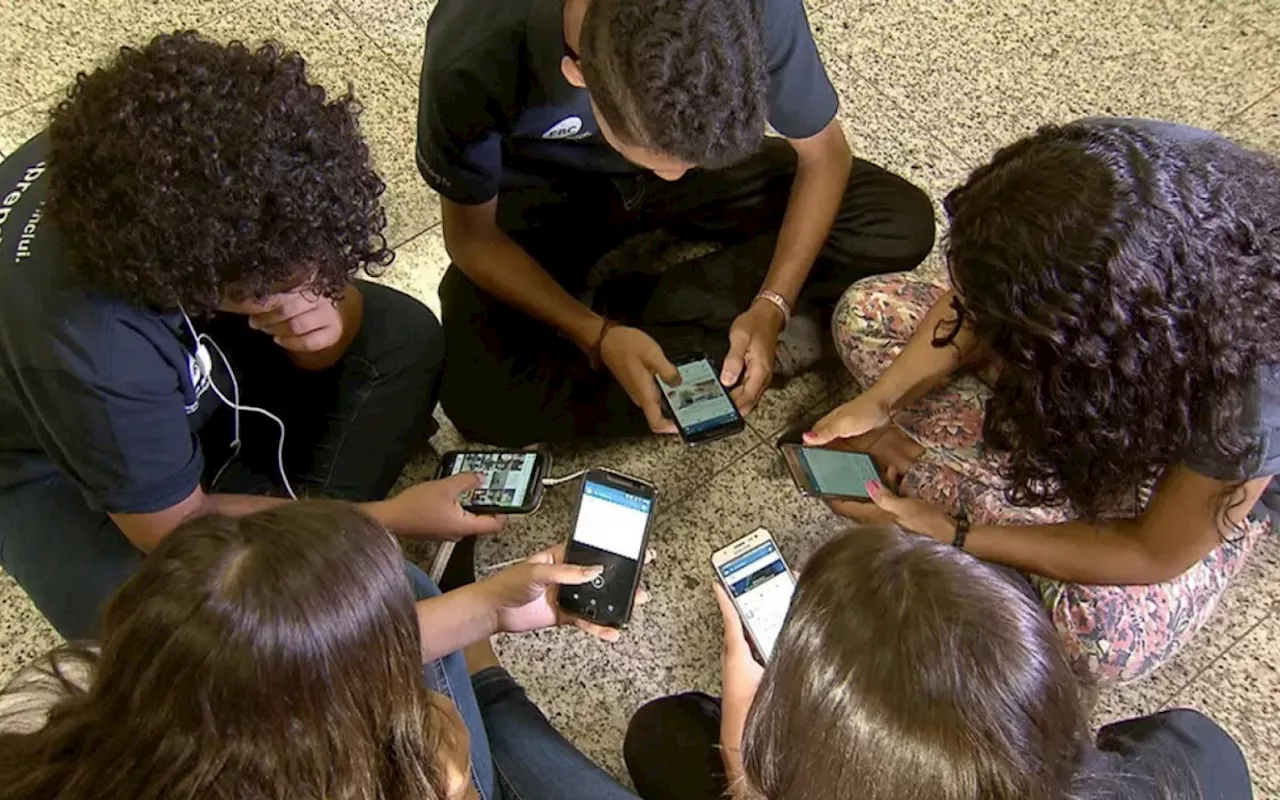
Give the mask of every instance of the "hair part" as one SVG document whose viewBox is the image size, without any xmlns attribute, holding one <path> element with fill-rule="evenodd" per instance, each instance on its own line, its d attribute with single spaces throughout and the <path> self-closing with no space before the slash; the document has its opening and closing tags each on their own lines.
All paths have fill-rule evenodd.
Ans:
<svg viewBox="0 0 1280 800">
<path fill-rule="evenodd" d="M 765 131 L 766 85 L 763 13 L 756 0 L 590 0 L 582 22 L 580 67 L 593 101 L 610 128 L 628 144 L 649 149 L 703 168 L 721 168 L 743 160 L 759 149 Z"/>
<path fill-rule="evenodd" d="M 108 604 L 100 657 L 82 649 L 56 657 L 51 667 L 60 675 L 67 658 L 93 664 L 94 679 L 86 690 L 72 693 L 51 711 L 48 724 L 35 733 L 0 735 L 0 781 L 5 799 L 120 800 L 284 800 L 291 797 L 318 800 L 432 800 L 448 796 L 441 756 L 453 755 L 465 765 L 466 745 L 445 708 L 423 687 L 416 613 L 399 546 L 384 529 L 351 505 L 310 500 L 242 517 L 205 516 L 183 524 L 162 542 Z"/>
<path fill-rule="evenodd" d="M 917 797 L 933 800 L 1022 800 L 1033 797 L 1045 800 L 1073 797 L 1083 778 L 1089 725 L 1070 666 L 1046 615 L 1028 591 L 988 564 L 926 537 L 905 534 L 889 526 L 865 526 L 831 540 L 811 557 L 799 579 L 788 617 L 749 714 L 743 748 L 747 782 L 769 800 L 833 799 L 888 800 Z"/>
<path fill-rule="evenodd" d="M 1008 500 L 1019 505 L 1065 504 L 1093 519 L 1147 487 L 1169 467 L 1206 454 L 1235 467 L 1233 474 L 1210 476 L 1230 481 L 1217 504 L 1220 518 L 1241 501 L 1241 486 L 1261 457 L 1250 393 L 1256 390 L 1260 368 L 1277 362 L 1280 344 L 1280 264 L 1280 164 L 1223 139 L 1182 140 L 1138 126 L 1092 123 L 1047 127 L 999 151 L 945 200 L 951 223 L 946 250 L 949 269 L 976 335 L 990 346 L 1003 365 L 986 410 L 983 435 L 989 446 L 1008 452 Z"/>
<path fill-rule="evenodd" d="M 360 107 L 350 91 L 335 99 L 309 80 L 303 56 L 271 41 L 252 51 L 242 43 L 218 44 L 190 31 L 158 36 L 140 49 L 124 47 L 110 63 L 78 78 L 51 115 L 47 211 L 68 241 L 75 268 L 91 287 L 143 305 L 171 311 L 180 304 L 192 313 L 212 311 L 222 299 L 258 299 L 302 283 L 323 296 L 338 298 L 353 274 L 389 264 L 393 257 L 382 234 L 386 218 L 379 199 L 386 187 L 374 171 L 358 123 Z"/>
</svg>

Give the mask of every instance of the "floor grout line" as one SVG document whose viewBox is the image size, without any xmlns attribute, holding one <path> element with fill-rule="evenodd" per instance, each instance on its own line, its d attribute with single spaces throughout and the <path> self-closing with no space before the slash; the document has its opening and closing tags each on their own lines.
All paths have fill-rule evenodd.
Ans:
<svg viewBox="0 0 1280 800">
<path fill-rule="evenodd" d="M 351 12 L 341 0 L 330 0 L 342 15 L 346 17 L 375 48 L 391 66 L 394 71 L 411 82 L 417 88 L 419 76 L 409 74 L 399 63 L 379 42 L 375 37 L 366 30 L 354 13 Z"/>
<path fill-rule="evenodd" d="M 1228 115 L 1215 126 L 1215 130 L 1223 130 L 1230 124 L 1272 97 L 1280 94 L 1280 85 L 1266 92 L 1260 97 Z"/>
<path fill-rule="evenodd" d="M 1280 600 L 1271 604 L 1264 614 L 1244 632 L 1232 641 L 1186 680 L 1162 697 L 1157 704 L 1157 708 L 1150 710 L 1154 713 L 1166 707 L 1216 665 L 1241 642 L 1265 623 L 1270 615 L 1280 610 Z"/>
</svg>

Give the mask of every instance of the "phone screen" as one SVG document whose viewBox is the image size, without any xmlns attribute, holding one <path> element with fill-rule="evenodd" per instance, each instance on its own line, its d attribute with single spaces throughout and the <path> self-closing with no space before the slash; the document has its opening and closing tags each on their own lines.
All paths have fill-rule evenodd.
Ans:
<svg viewBox="0 0 1280 800">
<path fill-rule="evenodd" d="M 879 480 L 879 475 L 871 458 L 865 454 L 808 447 L 798 447 L 798 459 L 813 489 L 821 494 L 869 498 L 865 488 L 866 482 Z"/>
<path fill-rule="evenodd" d="M 460 500 L 464 506 L 494 506 L 515 509 L 523 507 L 529 495 L 536 469 L 537 453 L 471 452 L 458 454 L 453 461 L 451 475 L 467 472 L 481 473 L 484 477 L 483 486 L 463 494 Z"/>
<path fill-rule="evenodd" d="M 767 541 L 750 551 L 719 566 L 720 575 L 758 649 L 762 658 L 769 660 L 784 623 L 795 585 L 775 544 L 771 541 Z"/>
<path fill-rule="evenodd" d="M 686 436 L 692 436 L 736 422 L 741 418 L 720 382 L 717 375 L 709 360 L 703 358 L 677 366 L 683 380 L 679 386 L 671 387 L 659 379 L 660 386 L 679 426 Z"/>
<path fill-rule="evenodd" d="M 561 586 L 560 603 L 570 612 L 608 624 L 620 625 L 627 621 L 633 592 L 638 580 L 649 519 L 653 506 L 653 498 L 588 479 L 584 485 L 576 523 L 566 559 L 569 563 L 604 566 L 604 572 L 592 582 L 579 586 Z"/>
</svg>

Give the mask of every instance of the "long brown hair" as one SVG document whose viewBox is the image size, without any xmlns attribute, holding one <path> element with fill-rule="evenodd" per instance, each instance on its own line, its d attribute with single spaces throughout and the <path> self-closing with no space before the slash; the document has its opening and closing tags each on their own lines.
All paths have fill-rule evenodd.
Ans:
<svg viewBox="0 0 1280 800">
<path fill-rule="evenodd" d="M 91 686 L 68 696 L 51 711 L 48 724 L 36 733 L 0 735 L 0 798 L 18 800 L 184 800 L 188 799 L 435 800 L 446 796 L 445 756 L 465 759 L 465 742 L 422 684 L 420 645 L 413 598 L 397 543 L 377 524 L 349 504 L 304 501 L 236 519 L 209 515 L 181 525 L 146 559 L 138 573 L 110 600 Z M 58 661 L 93 659 L 87 650 L 60 654 Z"/>
<path fill-rule="evenodd" d="M 1076 796 L 1090 742 L 1087 716 L 1058 638 L 1035 599 L 991 566 L 930 538 L 905 534 L 886 526 L 866 526 L 832 540 L 812 557 L 802 573 L 786 623 L 749 715 L 743 748 L 747 781 L 770 800 L 831 799 L 910 800 L 1056 800 Z"/>
</svg>

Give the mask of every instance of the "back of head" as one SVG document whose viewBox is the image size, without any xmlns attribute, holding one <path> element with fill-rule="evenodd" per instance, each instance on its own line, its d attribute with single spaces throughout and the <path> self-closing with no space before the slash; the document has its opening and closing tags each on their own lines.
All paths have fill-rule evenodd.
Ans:
<svg viewBox="0 0 1280 800">
<path fill-rule="evenodd" d="M 332 99 L 308 78 L 303 57 L 273 42 L 253 51 L 240 43 L 222 45 L 189 32 L 158 36 L 141 49 L 123 48 L 110 63 L 80 76 L 51 116 L 47 211 L 68 240 L 76 269 L 94 288 L 140 304 L 173 311 L 179 303 L 192 313 L 213 309 L 223 299 L 250 300 L 307 282 L 325 296 L 335 296 L 359 268 L 389 263 L 392 257 L 381 234 L 386 219 L 379 199 L 385 187 L 373 170 L 357 121 L 359 106 L 350 94 Z"/>
<path fill-rule="evenodd" d="M 803 570 L 786 623 L 751 710 L 744 742 L 744 761 L 749 782 L 768 800 L 815 798 L 875 800 L 1014 800 L 1063 798 L 1071 791 L 1087 742 L 1087 722 L 1071 672 L 1048 620 L 1034 599 L 991 566 L 927 537 L 908 535 L 888 527 L 871 526 L 842 535 L 817 551 Z"/>
<path fill-rule="evenodd" d="M 646 148 L 697 166 L 716 169 L 743 160 L 759 147 L 765 130 L 766 84 L 763 14 L 756 0 L 590 0 L 581 29 L 581 69 L 592 99 L 612 131 L 629 145 Z"/>
<path fill-rule="evenodd" d="M 444 779 L 437 757 L 460 754 L 444 710 L 436 707 L 421 683 L 421 660 L 413 598 L 397 543 L 382 528 L 349 505 L 325 502 L 291 504 L 238 519 L 213 516 L 186 522 L 148 556 L 138 574 L 115 595 L 106 612 L 101 652 L 90 689 L 53 709 L 48 726 L 33 735 L 0 739 L 0 781 L 6 798 L 255 798 L 443 798 Z"/>
</svg>

